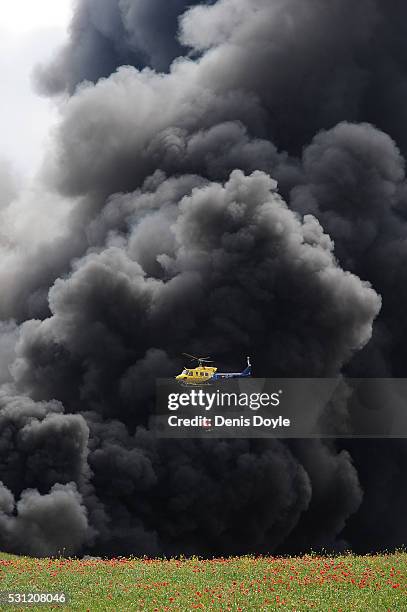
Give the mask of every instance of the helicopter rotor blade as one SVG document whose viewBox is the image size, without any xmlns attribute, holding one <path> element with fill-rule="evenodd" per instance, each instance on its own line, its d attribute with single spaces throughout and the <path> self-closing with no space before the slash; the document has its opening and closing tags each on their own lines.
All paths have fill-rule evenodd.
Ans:
<svg viewBox="0 0 407 612">
<path fill-rule="evenodd" d="M 181 353 L 185 356 L 189 357 L 190 359 L 197 360 L 198 358 L 190 354 L 186 353 Z"/>
<path fill-rule="evenodd" d="M 211 362 L 212 360 L 208 357 L 198 357 L 187 353 L 183 353 L 184 356 L 186 356 L 191 359 L 200 362 Z"/>
</svg>

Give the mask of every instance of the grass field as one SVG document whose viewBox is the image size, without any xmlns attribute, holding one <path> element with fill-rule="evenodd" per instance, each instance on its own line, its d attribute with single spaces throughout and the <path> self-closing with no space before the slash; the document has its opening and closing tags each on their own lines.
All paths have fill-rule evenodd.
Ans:
<svg viewBox="0 0 407 612">
<path fill-rule="evenodd" d="M 37 559 L 0 555 L 0 591 L 27 592 L 66 592 L 70 597 L 69 606 L 33 606 L 34 610 L 65 609 L 87 611 L 101 610 L 134 611 L 145 610 L 149 611 L 230 610 L 236 611 L 277 610 L 305 611 L 310 610 L 344 612 L 407 611 L 407 553 L 396 553 L 382 556 L 360 556 L 346 555 L 334 558 L 311 555 L 297 558 L 245 557 L 206 560 L 190 559 L 157 560 L 143 559 L 80 560 L 58 559 Z M 20 606 L 10 606 L 11 610 L 28 609 Z"/>
</svg>

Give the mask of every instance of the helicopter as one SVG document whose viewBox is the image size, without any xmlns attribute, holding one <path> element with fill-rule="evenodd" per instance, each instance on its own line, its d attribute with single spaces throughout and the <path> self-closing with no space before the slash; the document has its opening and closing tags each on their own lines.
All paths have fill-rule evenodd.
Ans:
<svg viewBox="0 0 407 612">
<path fill-rule="evenodd" d="M 197 357 L 184 352 L 183 355 L 198 363 L 198 366 L 194 368 L 184 368 L 181 374 L 175 376 L 176 380 L 186 385 L 201 385 L 221 380 L 236 378 L 245 378 L 251 376 L 251 368 L 250 357 L 247 357 L 247 367 L 242 372 L 222 373 L 217 372 L 217 367 L 206 365 L 214 362 L 208 357 Z"/>
</svg>

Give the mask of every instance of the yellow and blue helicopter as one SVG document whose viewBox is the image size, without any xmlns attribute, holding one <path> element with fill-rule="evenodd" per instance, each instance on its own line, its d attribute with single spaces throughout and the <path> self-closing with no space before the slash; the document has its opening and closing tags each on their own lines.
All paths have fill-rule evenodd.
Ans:
<svg viewBox="0 0 407 612">
<path fill-rule="evenodd" d="M 206 364 L 214 362 L 208 357 L 197 357 L 184 352 L 183 355 L 197 362 L 198 366 L 194 368 L 184 368 L 181 374 L 176 376 L 176 380 L 187 385 L 201 385 L 227 379 L 251 377 L 251 368 L 250 357 L 247 357 L 247 367 L 242 372 L 224 373 L 219 373 L 215 367 Z"/>
</svg>

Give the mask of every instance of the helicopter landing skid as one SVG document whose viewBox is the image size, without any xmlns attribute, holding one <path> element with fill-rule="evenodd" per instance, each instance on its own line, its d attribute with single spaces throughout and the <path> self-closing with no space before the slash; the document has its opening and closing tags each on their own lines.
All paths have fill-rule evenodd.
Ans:
<svg viewBox="0 0 407 612">
<path fill-rule="evenodd" d="M 213 383 L 209 382 L 195 383 L 187 383 L 183 382 L 182 381 L 181 386 L 188 388 L 197 387 L 206 387 L 213 386 Z"/>
</svg>

